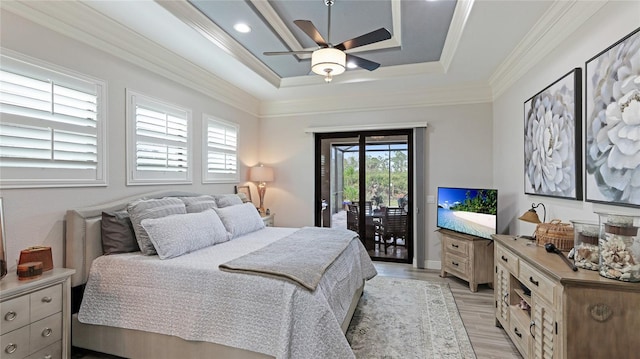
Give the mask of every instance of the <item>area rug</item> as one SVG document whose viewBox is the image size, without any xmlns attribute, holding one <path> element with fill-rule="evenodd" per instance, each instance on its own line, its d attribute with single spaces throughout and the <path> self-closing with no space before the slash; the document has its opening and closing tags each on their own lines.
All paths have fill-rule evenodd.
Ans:
<svg viewBox="0 0 640 359">
<path fill-rule="evenodd" d="M 443 282 L 403 279 L 378 276 L 367 282 L 346 335 L 356 357 L 360 359 L 379 358 L 429 358 L 460 358 L 467 359 L 476 357 L 459 313 L 452 293 L 447 283 Z"/>
</svg>

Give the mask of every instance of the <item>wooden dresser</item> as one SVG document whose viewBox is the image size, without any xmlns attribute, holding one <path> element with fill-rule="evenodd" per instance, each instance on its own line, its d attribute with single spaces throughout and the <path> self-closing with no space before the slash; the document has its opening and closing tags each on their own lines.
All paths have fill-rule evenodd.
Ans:
<svg viewBox="0 0 640 359">
<path fill-rule="evenodd" d="M 601 277 L 598 272 L 581 269 L 574 273 L 557 254 L 546 252 L 544 248 L 527 239 L 498 234 L 495 238 L 495 252 L 494 287 L 496 311 L 496 324 L 503 327 L 524 358 L 635 358 L 640 352 L 640 283 L 628 283 Z"/>
<path fill-rule="evenodd" d="M 476 292 L 478 285 L 488 283 L 491 287 L 493 280 L 493 244 L 491 240 L 443 229 L 439 229 L 441 236 L 441 277 L 446 277 L 447 273 L 469 282 L 469 287 L 472 292 Z"/>
</svg>

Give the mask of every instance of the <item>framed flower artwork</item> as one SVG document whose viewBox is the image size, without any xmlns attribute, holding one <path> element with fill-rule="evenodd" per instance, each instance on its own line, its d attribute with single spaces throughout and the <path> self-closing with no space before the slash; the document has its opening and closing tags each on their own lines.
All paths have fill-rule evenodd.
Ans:
<svg viewBox="0 0 640 359">
<path fill-rule="evenodd" d="M 625 37 L 587 61 L 585 65 L 586 81 L 585 120 L 586 124 L 585 139 L 585 184 L 587 201 L 634 207 L 640 207 L 640 27 Z"/>
<path fill-rule="evenodd" d="M 575 68 L 547 87 L 529 99 L 524 104 L 524 160 L 525 194 L 582 200 L 582 181 L 581 150 L 582 146 L 581 107 L 581 81 L 582 73 L 581 68 Z"/>
</svg>

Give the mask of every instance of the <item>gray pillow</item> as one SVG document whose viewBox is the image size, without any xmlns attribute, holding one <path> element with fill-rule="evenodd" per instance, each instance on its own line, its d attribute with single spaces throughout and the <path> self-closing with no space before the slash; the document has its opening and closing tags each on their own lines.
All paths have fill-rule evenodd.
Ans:
<svg viewBox="0 0 640 359">
<path fill-rule="evenodd" d="M 179 197 L 185 204 L 187 213 L 195 213 L 204 211 L 208 209 L 217 208 L 216 202 L 213 196 L 207 195 L 201 195 L 203 196 L 187 197 Z"/>
<path fill-rule="evenodd" d="M 155 255 L 156 251 L 146 231 L 141 224 L 144 219 L 153 218 L 159 218 L 174 214 L 186 214 L 186 208 L 184 202 L 177 198 L 164 198 L 160 199 L 143 199 L 130 203 L 127 208 L 127 212 L 129 213 L 134 230 L 137 242 L 142 253 L 146 255 Z"/>
<path fill-rule="evenodd" d="M 147 232 L 152 243 L 160 259 L 166 259 L 175 257 L 228 240 L 227 232 L 219 218 L 211 208 L 202 212 L 196 213 L 179 214 L 158 218 L 149 218 L 142 220 L 141 224 Z"/>
<path fill-rule="evenodd" d="M 256 231 L 265 227 L 264 222 L 255 207 L 252 203 L 245 203 L 245 204 L 230 206 L 222 208 L 216 208 L 215 210 L 225 227 L 231 239 L 238 237 L 242 235 Z"/>
<path fill-rule="evenodd" d="M 129 215 L 127 211 L 120 211 L 118 212 L 102 212 L 101 231 L 103 254 L 107 255 L 110 254 L 134 252 L 139 251 L 140 249 L 136 240 L 132 224 Z"/>
<path fill-rule="evenodd" d="M 222 195 L 215 195 L 215 198 L 217 205 L 218 208 L 222 208 L 230 206 L 239 205 L 243 204 L 242 199 L 236 194 L 224 194 Z"/>
</svg>

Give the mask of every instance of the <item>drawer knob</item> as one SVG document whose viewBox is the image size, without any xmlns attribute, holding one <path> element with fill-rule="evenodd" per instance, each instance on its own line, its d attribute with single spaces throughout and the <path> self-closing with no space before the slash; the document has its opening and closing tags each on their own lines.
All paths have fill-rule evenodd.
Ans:
<svg viewBox="0 0 640 359">
<path fill-rule="evenodd" d="M 508 262 L 508 258 L 503 255 L 502 254 L 501 258 L 504 262 Z"/>
<path fill-rule="evenodd" d="M 460 265 L 456 262 L 453 262 L 452 260 L 452 265 L 456 266 L 456 267 Z"/>
<path fill-rule="evenodd" d="M 11 343 L 5 347 L 5 351 L 7 354 L 11 354 L 15 352 L 17 349 L 17 344 L 13 343 Z"/>
<path fill-rule="evenodd" d="M 459 245 L 455 244 L 451 244 L 451 246 L 455 248 L 459 248 Z"/>
<path fill-rule="evenodd" d="M 17 317 L 17 313 L 14 311 L 10 311 L 5 314 L 4 319 L 7 321 L 13 321 Z"/>
<path fill-rule="evenodd" d="M 539 281 L 534 280 L 534 278 L 530 276 L 529 281 L 534 284 L 534 285 L 539 286 Z"/>
<path fill-rule="evenodd" d="M 53 332 L 51 328 L 46 328 L 42 331 L 41 335 L 44 337 L 48 337 L 51 336 L 52 332 Z"/>
<path fill-rule="evenodd" d="M 503 298 L 503 302 L 507 305 L 509 305 L 508 300 L 509 293 L 508 292 L 504 294 Z"/>
<path fill-rule="evenodd" d="M 51 303 L 52 301 L 52 297 L 46 296 L 44 297 L 40 300 L 44 303 Z"/>
</svg>

